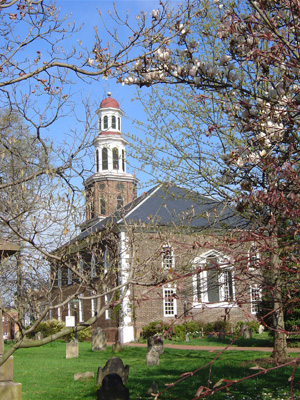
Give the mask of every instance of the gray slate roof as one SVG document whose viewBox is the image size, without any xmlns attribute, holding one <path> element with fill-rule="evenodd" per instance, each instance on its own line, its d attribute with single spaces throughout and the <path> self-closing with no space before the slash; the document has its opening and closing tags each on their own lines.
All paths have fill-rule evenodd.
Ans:
<svg viewBox="0 0 300 400">
<path fill-rule="evenodd" d="M 246 221 L 238 215 L 232 206 L 226 205 L 224 203 L 188 190 L 179 186 L 166 184 L 167 185 L 159 185 L 145 193 L 132 202 L 127 205 L 119 212 L 93 224 L 80 234 L 76 239 L 82 239 L 92 233 L 101 230 L 109 225 L 116 224 L 120 226 L 127 224 L 142 224 L 165 226 L 178 226 L 189 227 L 196 230 L 213 229 L 227 229 L 244 228 L 246 225 Z"/>
</svg>

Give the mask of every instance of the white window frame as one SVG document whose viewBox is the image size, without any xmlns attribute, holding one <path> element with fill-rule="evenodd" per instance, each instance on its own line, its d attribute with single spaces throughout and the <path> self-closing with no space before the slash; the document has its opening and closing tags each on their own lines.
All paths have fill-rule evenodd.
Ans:
<svg viewBox="0 0 300 400">
<path fill-rule="evenodd" d="M 174 318 L 177 314 L 177 301 L 176 297 L 171 295 L 176 295 L 176 287 L 175 287 L 171 285 L 167 285 L 163 286 L 163 313 L 164 317 L 172 317 Z M 171 301 L 169 300 L 171 297 Z"/>
<path fill-rule="evenodd" d="M 62 321 L 61 307 L 58 307 L 57 310 L 58 321 Z"/>
<path fill-rule="evenodd" d="M 92 251 L 91 260 L 91 278 L 95 278 L 96 274 L 95 255 L 94 251 Z"/>
<path fill-rule="evenodd" d="M 62 287 L 62 268 L 60 267 L 58 267 L 57 272 L 57 277 L 58 287 Z"/>
<path fill-rule="evenodd" d="M 211 250 L 194 259 L 194 269 L 200 272 L 195 272 L 193 279 L 193 307 L 198 308 L 205 306 L 209 308 L 224 307 L 237 307 L 235 300 L 235 287 L 234 266 L 229 262 L 230 258 L 215 250 Z M 218 273 L 219 295 L 219 301 L 211 304 L 208 300 L 208 277 L 206 267 L 208 257 L 216 257 L 221 273 Z M 225 275 L 226 271 L 231 271 L 232 287 L 232 301 L 225 300 L 226 293 L 225 288 Z M 201 299 L 198 295 L 198 290 L 199 284 L 201 287 Z"/>
<path fill-rule="evenodd" d="M 67 273 L 67 284 L 70 285 L 72 284 L 72 273 L 71 269 L 68 268 Z"/>
<path fill-rule="evenodd" d="M 161 264 L 163 271 L 171 272 L 174 270 L 175 266 L 175 257 L 173 247 L 168 244 L 162 246 L 161 257 Z"/>
<path fill-rule="evenodd" d="M 253 252 L 253 248 L 254 249 L 256 249 L 256 246 L 254 242 L 253 242 L 248 252 L 248 267 L 249 271 L 253 271 L 257 269 L 259 267 L 260 257 L 259 252 Z M 253 262 L 254 259 L 254 264 Z M 253 253 L 253 256 L 252 254 Z M 253 266 L 254 265 L 256 266 Z"/>
<path fill-rule="evenodd" d="M 96 316 L 97 304 L 97 300 L 96 298 L 92 298 L 91 301 L 91 317 L 95 317 Z"/>
<path fill-rule="evenodd" d="M 79 323 L 84 322 L 84 307 L 83 300 L 81 299 L 79 299 L 78 306 L 78 321 Z"/>
<path fill-rule="evenodd" d="M 262 299 L 262 290 L 260 285 L 258 284 L 254 284 L 250 285 L 250 298 L 251 310 L 251 314 L 256 315 L 258 311 L 258 307 L 257 309 L 259 303 Z M 254 290 L 258 295 L 258 299 L 254 299 L 253 292 Z"/>
<path fill-rule="evenodd" d="M 110 306 L 106 311 L 105 309 L 105 318 L 106 320 L 110 320 L 112 317 L 112 310 Z M 111 300 L 111 294 L 106 294 L 105 297 L 105 304 L 109 303 Z"/>
</svg>

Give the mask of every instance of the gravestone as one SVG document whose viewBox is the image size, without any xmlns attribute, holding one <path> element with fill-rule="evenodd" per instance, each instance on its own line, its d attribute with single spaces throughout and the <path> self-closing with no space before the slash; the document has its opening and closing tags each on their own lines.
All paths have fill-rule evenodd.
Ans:
<svg viewBox="0 0 300 400">
<path fill-rule="evenodd" d="M 159 355 L 163 354 L 164 349 L 163 348 L 163 339 L 158 335 L 148 338 L 147 342 L 148 348 L 148 352 L 153 348 L 157 351 Z"/>
<path fill-rule="evenodd" d="M 121 343 L 117 341 L 117 342 L 112 345 L 112 351 L 115 353 L 121 352 L 123 351 L 123 347 Z"/>
<path fill-rule="evenodd" d="M 73 342 L 66 343 L 66 359 L 77 358 L 79 357 L 79 347 L 78 342 L 72 341 Z"/>
<path fill-rule="evenodd" d="M 43 334 L 41 332 L 37 332 L 35 335 L 35 340 L 42 340 L 43 338 Z"/>
<path fill-rule="evenodd" d="M 121 377 L 117 374 L 115 373 L 112 373 L 108 374 L 103 378 L 102 385 L 97 391 L 97 400 L 129 400 L 129 390 L 125 387 Z"/>
<path fill-rule="evenodd" d="M 100 328 L 96 328 L 95 331 L 92 332 L 92 351 L 106 351 L 107 346 L 107 342 L 106 333 Z"/>
<path fill-rule="evenodd" d="M 154 381 L 153 381 L 150 387 L 147 391 L 147 395 L 156 394 L 159 392 L 158 388 L 158 384 Z"/>
<path fill-rule="evenodd" d="M 159 365 L 159 357 L 160 355 L 155 347 L 153 347 L 147 352 L 146 357 L 146 365 L 149 366 L 154 366 Z"/>
<path fill-rule="evenodd" d="M 220 329 L 220 331 L 218 333 L 219 340 L 221 340 L 221 341 L 225 340 L 225 330 L 224 329 Z"/>
<path fill-rule="evenodd" d="M 248 327 L 244 322 L 243 324 L 242 324 L 240 329 L 244 339 L 252 339 L 252 329 Z"/>
<path fill-rule="evenodd" d="M 258 333 L 261 334 L 264 332 L 264 326 L 260 324 L 259 327 Z"/>
<path fill-rule="evenodd" d="M 149 366 L 154 366 L 159 365 L 159 356 L 164 353 L 162 352 L 164 351 L 163 346 L 163 341 L 161 337 L 159 336 L 155 336 L 148 338 L 147 345 L 148 343 L 148 350 L 146 356 L 146 365 Z"/>
<path fill-rule="evenodd" d="M 124 366 L 123 362 L 122 361 L 119 357 L 114 357 L 110 359 L 109 359 L 106 364 L 103 368 L 101 367 L 98 368 L 97 377 L 97 386 L 101 385 L 103 380 L 106 375 L 111 374 L 118 374 L 121 378 L 124 385 L 127 383 L 129 374 L 129 365 Z"/>
<path fill-rule="evenodd" d="M 95 372 L 90 372 L 88 371 L 84 373 L 75 373 L 74 376 L 74 380 L 77 381 L 77 380 L 81 381 L 85 381 L 93 379 L 95 374 L 93 373 Z"/>
</svg>

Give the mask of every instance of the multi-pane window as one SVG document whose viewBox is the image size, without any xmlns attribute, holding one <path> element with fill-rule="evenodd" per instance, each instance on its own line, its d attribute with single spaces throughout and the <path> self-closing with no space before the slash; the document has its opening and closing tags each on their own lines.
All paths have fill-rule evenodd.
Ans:
<svg viewBox="0 0 300 400">
<path fill-rule="evenodd" d="M 234 280 L 234 271 L 233 266 L 229 265 L 228 260 L 221 255 L 213 252 L 196 260 L 196 268 L 198 272 L 195 275 L 193 279 L 194 291 L 194 301 L 198 303 L 202 302 L 212 304 L 223 302 L 233 302 L 235 297 Z"/>
<path fill-rule="evenodd" d="M 91 315 L 92 317 L 96 316 L 97 304 L 97 300 L 98 299 L 95 298 L 91 299 Z"/>
<path fill-rule="evenodd" d="M 259 265 L 259 255 L 257 247 L 253 244 L 250 249 L 248 255 L 248 261 L 249 269 L 252 270 L 257 269 L 257 268 Z"/>
<path fill-rule="evenodd" d="M 57 274 L 57 283 L 58 287 L 61 287 L 62 285 L 62 271 L 61 267 L 58 267 Z"/>
<path fill-rule="evenodd" d="M 72 284 L 72 273 L 71 269 L 68 268 L 67 273 L 67 284 L 70 285 Z"/>
<path fill-rule="evenodd" d="M 259 285 L 257 284 L 255 284 L 250 286 L 250 291 L 251 309 L 251 313 L 253 314 L 257 314 L 259 310 L 259 304 L 261 300 L 261 289 Z"/>
<path fill-rule="evenodd" d="M 105 312 L 105 319 L 111 319 L 112 315 L 112 310 L 110 305 L 109 307 Z M 111 294 L 107 294 L 106 296 L 105 294 L 105 303 L 106 305 L 110 303 L 111 299 Z"/>
<path fill-rule="evenodd" d="M 168 245 L 164 246 L 163 245 L 162 254 L 162 267 L 164 271 L 172 272 L 174 267 L 174 255 L 172 247 Z"/>
<path fill-rule="evenodd" d="M 78 320 L 79 322 L 83 322 L 84 320 L 84 304 L 82 299 L 79 299 L 78 308 Z"/>
<path fill-rule="evenodd" d="M 176 292 L 175 288 L 165 287 L 163 289 L 163 302 L 164 316 L 167 317 L 174 317 L 177 313 L 177 307 L 176 300 L 175 296 Z"/>
<path fill-rule="evenodd" d="M 105 115 L 103 120 L 104 124 L 104 129 L 108 129 L 108 117 L 106 116 Z"/>
<path fill-rule="evenodd" d="M 106 203 L 105 199 L 101 198 L 100 199 L 99 201 L 100 205 L 100 214 L 105 215 L 106 213 Z"/>
<path fill-rule="evenodd" d="M 102 170 L 107 170 L 108 168 L 108 152 L 107 148 L 103 148 L 102 151 Z"/>
<path fill-rule="evenodd" d="M 119 155 L 118 148 L 113 148 L 112 152 L 113 154 L 113 169 L 114 169 L 118 170 L 119 168 Z"/>
<path fill-rule="evenodd" d="M 122 150 L 122 170 L 125 171 L 125 152 L 126 151 Z"/>
<path fill-rule="evenodd" d="M 120 195 L 118 195 L 117 198 L 117 210 L 121 209 L 122 208 L 124 204 L 123 197 Z"/>
<path fill-rule="evenodd" d="M 95 158 L 96 172 L 99 172 L 99 153 L 98 148 L 95 153 Z"/>
<path fill-rule="evenodd" d="M 92 252 L 91 261 L 91 276 L 93 279 L 96 275 L 96 272 L 95 257 L 94 251 Z"/>
</svg>

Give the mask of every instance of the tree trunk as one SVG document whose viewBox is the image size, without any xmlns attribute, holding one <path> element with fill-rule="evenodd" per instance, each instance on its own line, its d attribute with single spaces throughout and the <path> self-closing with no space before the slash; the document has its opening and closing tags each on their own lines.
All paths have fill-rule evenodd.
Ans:
<svg viewBox="0 0 300 400">
<path fill-rule="evenodd" d="M 278 362 L 284 362 L 288 358 L 287 343 L 286 338 L 284 316 L 282 294 L 282 283 L 280 267 L 280 261 L 279 257 L 277 253 L 277 248 L 275 248 L 272 253 L 271 258 L 271 266 L 272 286 L 271 290 L 273 290 L 273 320 L 274 338 L 273 347 L 272 358 Z"/>
</svg>

